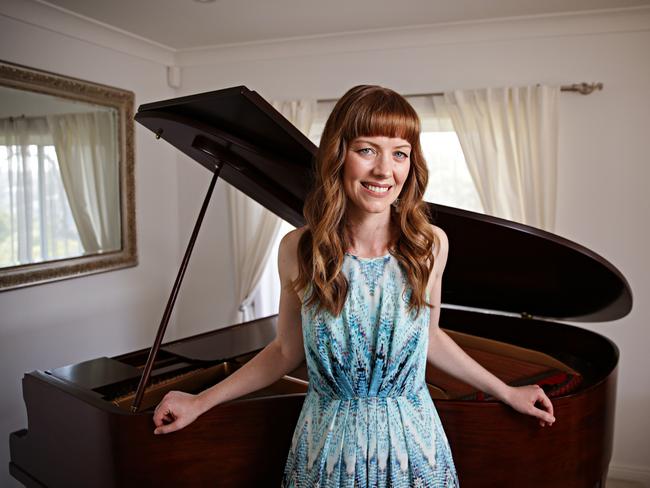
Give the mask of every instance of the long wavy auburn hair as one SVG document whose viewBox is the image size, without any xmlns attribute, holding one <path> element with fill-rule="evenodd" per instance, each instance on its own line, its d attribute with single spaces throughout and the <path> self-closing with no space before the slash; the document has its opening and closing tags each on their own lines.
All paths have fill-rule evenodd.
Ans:
<svg viewBox="0 0 650 488">
<path fill-rule="evenodd" d="M 316 156 L 313 186 L 306 199 L 303 211 L 307 226 L 298 243 L 299 276 L 291 284 L 295 290 L 306 290 L 308 284 L 312 284 L 311 292 L 305 303 L 309 305 L 317 304 L 319 310 L 326 309 L 336 317 L 341 313 L 348 290 L 348 282 L 341 270 L 345 253 L 350 247 L 351 241 L 346 224 L 347 197 L 343 185 L 343 167 L 349 145 L 355 138 L 365 136 L 399 137 L 411 143 L 410 166 L 397 206 L 391 205 L 391 231 L 395 238 L 389 244 L 391 251 L 404 269 L 411 288 L 408 311 L 416 310 L 417 315 L 424 306 L 433 307 L 426 300 L 426 285 L 433 266 L 432 249 L 435 237 L 429 223 L 428 209 L 423 198 L 428 179 L 428 171 L 420 144 L 420 123 L 417 113 L 401 95 L 389 89 L 372 85 L 360 85 L 352 88 L 337 102 L 326 123 Z"/>
</svg>

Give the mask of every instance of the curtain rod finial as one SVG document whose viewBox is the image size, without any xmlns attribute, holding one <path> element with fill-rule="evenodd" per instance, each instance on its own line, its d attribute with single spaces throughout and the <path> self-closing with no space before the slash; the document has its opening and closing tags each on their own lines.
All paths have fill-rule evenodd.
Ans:
<svg viewBox="0 0 650 488">
<path fill-rule="evenodd" d="M 594 83 L 587 83 L 583 82 L 578 84 L 573 84 L 569 86 L 567 91 L 575 91 L 583 95 L 587 95 L 592 93 L 598 90 L 602 90 L 604 86 L 602 82 Z"/>
</svg>

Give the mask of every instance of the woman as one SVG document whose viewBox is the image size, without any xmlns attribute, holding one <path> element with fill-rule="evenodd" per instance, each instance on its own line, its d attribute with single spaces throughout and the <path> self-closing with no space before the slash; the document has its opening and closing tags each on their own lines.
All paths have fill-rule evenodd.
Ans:
<svg viewBox="0 0 650 488">
<path fill-rule="evenodd" d="M 274 383 L 305 360 L 309 371 L 309 388 L 294 433 L 283 476 L 284 487 L 395 486 L 438 487 L 459 485 L 449 445 L 425 383 L 426 362 L 511 405 L 517 411 L 537 417 L 542 427 L 555 421 L 551 402 L 539 386 L 509 387 L 470 358 L 439 327 L 442 276 L 448 253 L 448 241 L 442 229 L 430 224 L 423 197 L 429 175 L 419 144 L 420 122 L 414 110 L 400 94 L 381 87 L 364 85 L 350 89 L 337 103 L 327 121 L 316 160 L 315 186 L 306 201 L 304 211 L 306 225 L 285 235 L 279 247 L 278 268 L 282 287 L 276 339 L 245 365 L 223 381 L 197 395 L 170 391 L 154 412 L 155 434 L 166 433 L 185 427 L 208 409 Z"/>
</svg>

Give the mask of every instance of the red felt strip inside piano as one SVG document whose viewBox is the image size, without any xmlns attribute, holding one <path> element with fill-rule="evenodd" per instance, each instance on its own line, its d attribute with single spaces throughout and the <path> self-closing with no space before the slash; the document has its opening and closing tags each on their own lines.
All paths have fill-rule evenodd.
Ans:
<svg viewBox="0 0 650 488">
<path fill-rule="evenodd" d="M 505 343 L 451 331 L 446 331 L 466 353 L 484 367 L 507 384 L 513 386 L 520 386 L 534 384 L 541 386 L 550 398 L 568 394 L 578 389 L 582 382 L 582 376 L 570 367 L 549 355 L 536 351 Z M 426 374 L 426 379 L 429 390 L 434 399 L 448 399 L 485 401 L 496 400 L 492 397 L 434 367 L 429 364 Z"/>
</svg>

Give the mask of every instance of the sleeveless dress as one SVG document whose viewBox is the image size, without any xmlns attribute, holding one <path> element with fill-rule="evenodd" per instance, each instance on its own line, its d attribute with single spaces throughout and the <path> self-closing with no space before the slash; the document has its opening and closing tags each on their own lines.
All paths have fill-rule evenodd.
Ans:
<svg viewBox="0 0 650 488">
<path fill-rule="evenodd" d="M 308 308 L 303 301 L 301 314 L 306 361 L 309 375 L 308 391 L 292 438 L 281 486 L 285 488 L 319 488 L 360 487 L 423 488 L 458 487 L 458 480 L 449 445 L 438 415 L 425 384 L 425 371 L 428 343 L 429 307 L 422 308 L 418 316 L 407 308 L 411 290 L 402 267 L 392 254 L 375 258 L 361 258 L 346 253 L 342 270 L 348 281 L 348 294 L 341 314 L 337 318 L 325 310 L 318 312 L 315 305 Z M 304 296 L 308 297 L 311 290 L 309 285 Z"/>
</svg>

